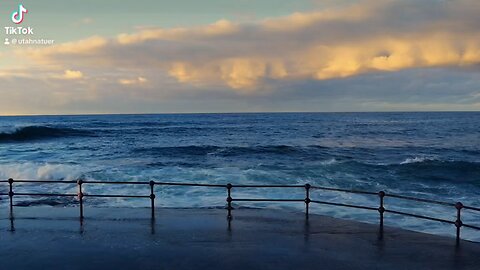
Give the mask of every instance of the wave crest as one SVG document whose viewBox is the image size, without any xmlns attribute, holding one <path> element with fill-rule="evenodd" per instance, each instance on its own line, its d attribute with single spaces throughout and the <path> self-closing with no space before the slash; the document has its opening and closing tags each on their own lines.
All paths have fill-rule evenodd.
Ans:
<svg viewBox="0 0 480 270">
<path fill-rule="evenodd" d="M 76 165 L 58 164 L 44 163 L 19 163 L 15 164 L 0 164 L 0 178 L 3 179 L 14 178 L 12 179 L 41 180 L 65 180 L 69 181 L 76 180 L 80 179 L 83 175 L 81 166 Z"/>
<path fill-rule="evenodd" d="M 69 128 L 62 128 L 43 126 L 27 126 L 19 128 L 12 132 L 8 132 L 0 133 L 0 142 L 21 141 L 26 141 L 43 139 L 54 138 L 66 137 L 79 136 L 89 136 L 94 135 L 88 131 Z"/>
<path fill-rule="evenodd" d="M 413 158 L 408 158 L 401 162 L 400 164 L 402 165 L 416 163 L 421 163 L 430 161 L 434 161 L 438 160 L 432 157 L 415 157 Z"/>
</svg>

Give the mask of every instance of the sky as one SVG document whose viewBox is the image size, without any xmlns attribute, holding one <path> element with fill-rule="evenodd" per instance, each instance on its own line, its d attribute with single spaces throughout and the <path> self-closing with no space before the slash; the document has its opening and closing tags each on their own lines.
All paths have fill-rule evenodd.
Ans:
<svg viewBox="0 0 480 270">
<path fill-rule="evenodd" d="M 480 0 L 261 0 L 181 0 L 171 1 L 147 0 L 125 1 L 112 0 L 94 1 L 27 0 L 20 2 L 9 0 L 0 2 L 0 24 L 4 27 L 32 27 L 33 35 L 8 34 L 2 29 L 2 40 L 42 39 L 55 40 L 51 45 L 0 44 L 0 115 L 127 113 L 164 113 L 334 111 L 480 111 Z M 14 24 L 10 18 L 20 3 L 28 10 L 21 24 Z"/>
</svg>

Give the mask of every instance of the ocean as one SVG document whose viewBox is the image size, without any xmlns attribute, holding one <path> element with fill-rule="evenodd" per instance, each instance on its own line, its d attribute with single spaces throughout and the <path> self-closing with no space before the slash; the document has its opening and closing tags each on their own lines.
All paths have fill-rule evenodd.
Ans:
<svg viewBox="0 0 480 270">
<path fill-rule="evenodd" d="M 309 184 L 321 186 L 391 193 L 450 202 L 460 201 L 467 205 L 480 207 L 480 112 L 420 112 L 416 113 L 274 113 L 117 115 L 0 117 L 0 179 L 65 180 L 148 181 L 250 184 Z M 158 207 L 225 207 L 225 189 L 174 187 L 156 187 Z M 387 198 L 384 205 L 390 209 L 455 220 L 455 208 Z M 454 226 L 385 213 L 385 224 L 415 230 L 445 235 L 455 235 Z M 311 212 L 342 218 L 378 223 L 378 213 L 348 208 L 311 204 Z M 378 197 L 328 191 L 312 191 L 312 199 L 378 207 Z M 233 198 L 304 198 L 304 190 L 262 189 L 233 190 Z M 85 185 L 85 193 L 100 194 L 149 194 L 148 187 L 108 185 Z M 149 200 L 98 198 L 86 198 L 85 206 L 118 206 L 149 207 Z M 14 197 L 17 205 L 77 205 L 75 198 L 42 198 Z M 16 183 L 15 190 L 33 192 L 77 192 L 76 185 L 37 185 Z M 235 203 L 235 207 L 264 207 L 303 211 L 303 203 Z M 463 221 L 476 226 L 480 225 L 480 214 L 464 210 Z M 480 242 L 480 232 L 463 228 L 462 237 Z M 9 200 L 5 196 L 0 203 L 6 209 Z M 0 192 L 7 192 L 7 185 L 1 185 Z"/>
</svg>

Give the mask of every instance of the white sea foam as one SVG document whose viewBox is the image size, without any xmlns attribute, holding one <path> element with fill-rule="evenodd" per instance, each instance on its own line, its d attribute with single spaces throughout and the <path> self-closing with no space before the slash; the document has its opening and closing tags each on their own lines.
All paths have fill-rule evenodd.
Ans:
<svg viewBox="0 0 480 270">
<path fill-rule="evenodd" d="M 332 165 L 338 163 L 339 161 L 334 158 L 332 158 L 327 160 L 321 161 L 322 166 L 323 165 Z"/>
<path fill-rule="evenodd" d="M 14 178 L 12 179 L 35 180 L 75 180 L 81 177 L 82 173 L 80 166 L 72 165 L 61 164 L 43 163 L 33 163 L 30 162 L 26 163 L 4 164 L 0 164 L 0 178 L 3 179 Z"/>
<path fill-rule="evenodd" d="M 437 160 L 437 159 L 433 157 L 421 156 L 419 157 L 417 156 L 413 158 L 408 158 L 403 161 L 400 163 L 401 165 L 415 163 L 421 163 L 427 161 L 432 161 Z"/>
</svg>

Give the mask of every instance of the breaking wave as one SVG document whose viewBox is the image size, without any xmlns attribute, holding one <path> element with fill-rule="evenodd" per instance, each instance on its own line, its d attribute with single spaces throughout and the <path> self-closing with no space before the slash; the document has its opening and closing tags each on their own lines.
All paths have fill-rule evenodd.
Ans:
<svg viewBox="0 0 480 270">
<path fill-rule="evenodd" d="M 0 133 L 0 142 L 19 141 L 25 141 L 45 139 L 54 138 L 66 137 L 81 136 L 91 136 L 94 134 L 90 131 L 67 128 L 62 128 L 43 126 L 27 126 L 19 128 L 12 132 L 6 132 Z"/>
<path fill-rule="evenodd" d="M 419 163 L 431 161 L 433 161 L 437 160 L 437 159 L 430 157 L 416 157 L 412 158 L 408 158 L 401 162 L 400 164 L 402 165 L 406 164 Z"/>
<path fill-rule="evenodd" d="M 443 170 L 448 170 L 446 169 L 462 171 L 466 170 L 469 172 L 478 172 L 480 169 L 480 162 L 463 160 L 444 160 L 436 158 L 428 157 L 416 157 L 412 158 L 408 158 L 403 161 L 399 164 L 390 164 L 389 166 L 397 167 L 412 168 L 433 168 Z"/>
<path fill-rule="evenodd" d="M 3 179 L 13 178 L 13 179 L 36 180 L 58 180 L 60 181 L 65 180 L 69 181 L 81 179 L 83 172 L 82 167 L 77 165 L 58 164 L 44 163 L 39 163 L 27 162 L 29 163 L 1 164 L 0 165 L 0 178 Z"/>
</svg>

